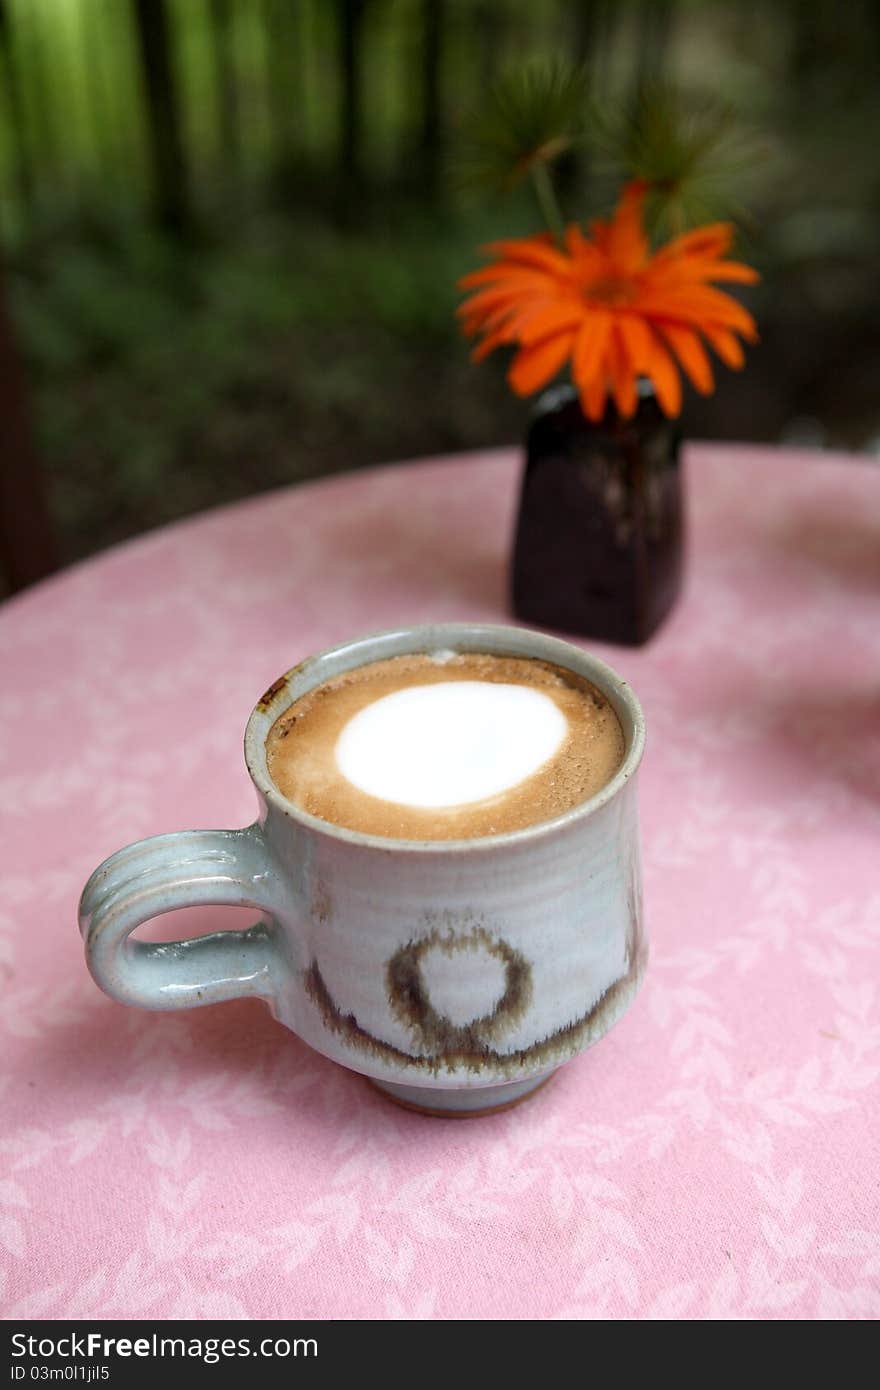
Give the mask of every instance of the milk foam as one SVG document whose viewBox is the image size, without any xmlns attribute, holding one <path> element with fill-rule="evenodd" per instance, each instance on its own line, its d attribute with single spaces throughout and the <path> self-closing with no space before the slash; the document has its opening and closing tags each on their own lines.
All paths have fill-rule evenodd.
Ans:
<svg viewBox="0 0 880 1390">
<path fill-rule="evenodd" d="M 336 766 L 349 783 L 375 798 L 413 807 L 440 808 L 475 803 L 500 794 L 528 778 L 559 750 L 568 733 L 568 721 L 555 701 L 538 689 L 522 685 L 466 680 L 409 686 L 373 701 L 348 720 L 335 742 Z"/>
</svg>

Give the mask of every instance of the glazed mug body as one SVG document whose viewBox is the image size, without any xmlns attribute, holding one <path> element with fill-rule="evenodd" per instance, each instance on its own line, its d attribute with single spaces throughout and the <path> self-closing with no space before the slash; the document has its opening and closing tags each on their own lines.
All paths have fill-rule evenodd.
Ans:
<svg viewBox="0 0 880 1390">
<path fill-rule="evenodd" d="M 397 630 L 347 642 L 292 668 L 263 695 L 247 724 L 244 753 L 260 807 L 257 823 L 240 831 L 194 831 L 155 837 L 116 853 L 94 872 L 82 895 L 80 918 L 90 970 L 100 987 L 117 1000 L 156 1009 L 188 1007 L 251 993 L 265 998 L 276 1018 L 320 1053 L 369 1078 L 400 1102 L 440 1113 L 476 1113 L 513 1103 L 537 1087 L 555 1068 L 600 1038 L 624 1012 L 639 987 L 648 956 L 642 919 L 636 776 L 644 744 L 643 714 L 631 689 L 602 662 L 559 639 L 521 629 L 470 624 L 444 624 Z M 273 723 L 305 692 L 350 669 L 398 655 L 449 650 L 527 657 L 555 663 L 589 679 L 608 698 L 622 725 L 626 750 L 621 769 L 596 796 L 562 816 L 508 834 L 457 841 L 406 841 L 361 834 L 313 817 L 284 798 L 267 774 L 266 740 Z M 161 945 L 139 942 L 131 935 L 139 924 L 164 911 L 203 902 L 251 904 L 262 917 L 251 929 Z"/>
</svg>

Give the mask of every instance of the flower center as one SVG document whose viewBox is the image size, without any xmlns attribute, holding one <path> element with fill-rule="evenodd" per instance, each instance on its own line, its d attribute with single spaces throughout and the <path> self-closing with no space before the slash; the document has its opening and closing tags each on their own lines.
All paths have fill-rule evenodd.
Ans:
<svg viewBox="0 0 880 1390">
<path fill-rule="evenodd" d="M 598 302 L 604 306 L 616 307 L 630 304 L 635 296 L 635 287 L 630 279 L 613 275 L 608 275 L 594 278 L 583 286 L 583 293 L 588 302 Z"/>
</svg>

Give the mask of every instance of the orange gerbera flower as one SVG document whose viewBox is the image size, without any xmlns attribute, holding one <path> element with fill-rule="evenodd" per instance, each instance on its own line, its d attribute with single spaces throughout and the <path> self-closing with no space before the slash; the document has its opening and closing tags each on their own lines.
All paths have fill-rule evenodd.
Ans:
<svg viewBox="0 0 880 1390">
<path fill-rule="evenodd" d="M 637 407 L 637 382 L 640 375 L 650 379 L 665 415 L 676 416 L 681 408 L 680 366 L 698 391 L 708 395 L 715 387 L 704 340 L 727 366 L 740 368 L 745 358 L 739 337 L 751 342 L 758 338 L 753 318 L 735 299 L 713 287 L 711 281 L 749 284 L 760 278 L 749 266 L 723 258 L 734 237 L 730 223 L 707 224 L 674 239 L 652 255 L 642 221 L 646 184 L 636 181 L 626 186 L 611 221 L 593 221 L 588 239 L 575 224 L 566 228 L 564 249 L 546 234 L 495 243 L 487 248 L 498 260 L 462 278 L 461 287 L 477 291 L 458 309 L 466 336 L 483 335 L 473 355 L 478 361 L 499 345 L 514 344 L 519 348 L 507 376 L 512 389 L 527 396 L 545 385 L 568 360 L 585 414 L 595 422 L 603 416 L 609 391 L 622 417 L 632 417 Z"/>
</svg>

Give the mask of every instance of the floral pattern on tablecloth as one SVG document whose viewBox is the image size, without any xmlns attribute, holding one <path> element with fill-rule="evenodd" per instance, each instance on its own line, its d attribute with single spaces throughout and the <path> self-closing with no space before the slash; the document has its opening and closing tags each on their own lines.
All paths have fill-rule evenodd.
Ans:
<svg viewBox="0 0 880 1390">
<path fill-rule="evenodd" d="M 399 1111 L 359 1079 L 311 1052 L 252 1001 L 163 1016 L 123 1009 L 103 998 L 86 973 L 74 919 L 79 888 L 99 860 L 132 838 L 185 826 L 246 824 L 255 806 L 240 754 L 241 731 L 256 696 L 301 656 L 357 633 L 431 619 L 506 620 L 506 567 L 519 463 L 509 452 L 394 467 L 276 494 L 150 535 L 40 586 L 0 610 L 0 980 L 0 1309 L 11 1318 L 871 1318 L 880 1314 L 880 1017 L 877 1004 L 880 880 L 880 470 L 846 458 L 705 445 L 689 449 L 690 559 L 686 595 L 660 636 L 644 650 L 595 649 L 632 682 L 646 709 L 650 745 L 641 776 L 647 919 L 653 947 L 647 983 L 629 1014 L 595 1049 L 572 1062 L 528 1105 L 493 1118 L 446 1123 Z M 248 922 L 252 913 L 200 909 L 163 918 L 154 939 Z"/>
</svg>

